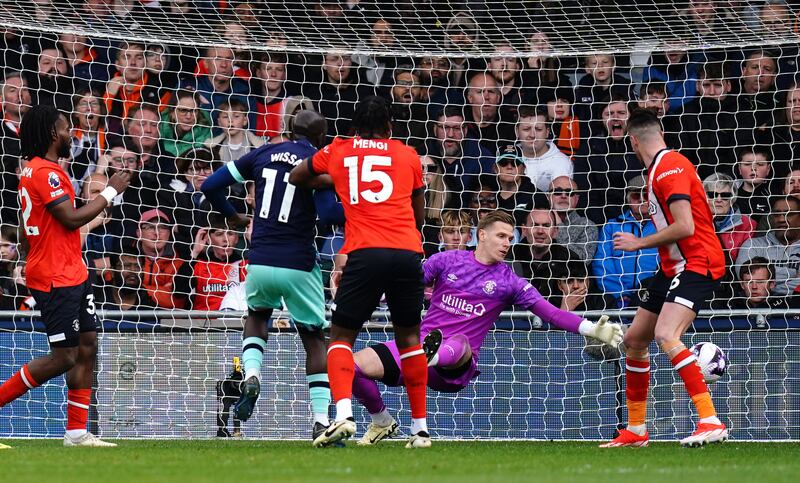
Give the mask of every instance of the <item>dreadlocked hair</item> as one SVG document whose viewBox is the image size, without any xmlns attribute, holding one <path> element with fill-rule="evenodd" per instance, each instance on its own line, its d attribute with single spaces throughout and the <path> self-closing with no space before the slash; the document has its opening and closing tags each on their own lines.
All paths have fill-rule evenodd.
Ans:
<svg viewBox="0 0 800 483">
<path fill-rule="evenodd" d="M 23 117 L 20 126 L 19 131 L 21 151 L 21 158 L 30 160 L 35 157 L 44 157 L 48 151 L 53 142 L 56 130 L 56 124 L 59 118 L 62 114 L 54 106 L 48 105 L 38 105 L 31 108 Z"/>
</svg>

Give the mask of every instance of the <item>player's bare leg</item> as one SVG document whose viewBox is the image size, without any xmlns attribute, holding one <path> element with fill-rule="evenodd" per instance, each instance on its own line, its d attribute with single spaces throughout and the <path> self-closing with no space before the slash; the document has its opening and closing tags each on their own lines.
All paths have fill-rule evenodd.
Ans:
<svg viewBox="0 0 800 483">
<path fill-rule="evenodd" d="M 681 440 L 682 445 L 691 447 L 700 446 L 709 443 L 726 441 L 728 437 L 728 432 L 725 426 L 718 418 L 709 392 L 700 368 L 694 356 L 681 341 L 681 337 L 695 319 L 696 312 L 678 303 L 666 302 L 660 314 L 655 332 L 655 339 L 663 353 L 669 358 L 682 380 L 687 391 L 697 410 L 699 418 L 699 423 L 695 432 L 690 436 Z"/>
<path fill-rule="evenodd" d="M 339 441 L 348 439 L 356 433 L 356 426 L 352 411 L 352 392 L 355 369 L 355 364 L 352 349 L 359 331 L 334 324 L 331 326 L 330 339 L 327 350 L 327 368 L 332 398 L 336 405 L 336 415 L 335 420 L 324 433 L 314 440 L 314 447 L 330 445 Z"/>
<path fill-rule="evenodd" d="M 322 330 L 309 330 L 298 324 L 297 329 L 306 353 L 306 371 L 314 423 L 312 430 L 312 441 L 316 441 L 330 425 L 328 414 L 331 399 L 331 395 L 326 363 L 327 353 L 327 348 L 324 335 Z"/>
<path fill-rule="evenodd" d="M 97 352 L 97 335 L 95 331 L 81 333 L 77 350 L 77 359 L 73 367 L 66 372 L 65 377 L 68 390 L 67 425 L 64 440 L 64 445 L 69 447 L 73 446 L 92 447 L 115 447 L 116 444 L 103 441 L 87 431 L 88 412 L 91 401 L 91 396 Z"/>
<path fill-rule="evenodd" d="M 382 440 L 393 436 L 397 433 L 399 425 L 386 408 L 377 385 L 376 380 L 383 378 L 385 370 L 382 361 L 374 349 L 370 347 L 362 350 L 354 355 L 356 367 L 353 388 L 353 394 L 368 411 L 372 420 L 366 432 L 357 443 L 361 445 L 371 445 L 376 444 Z"/>
<path fill-rule="evenodd" d="M 626 403 L 629 418 L 627 428 L 620 430 L 619 435 L 611 441 L 600 446 L 602 447 L 622 447 L 626 446 L 643 447 L 649 445 L 649 437 L 646 424 L 647 398 L 650 379 L 649 346 L 654 339 L 658 315 L 646 309 L 639 308 L 629 329 L 625 334 L 623 342 L 626 349 Z"/>
<path fill-rule="evenodd" d="M 273 313 L 273 309 L 254 310 L 250 308 L 245 323 L 242 342 L 242 359 L 244 372 L 241 395 L 234 407 L 234 415 L 241 421 L 247 421 L 251 416 L 260 393 L 260 385 L 261 367 L 263 360 L 263 354 L 266 349 L 268 338 L 268 330 L 267 323 Z"/>
<path fill-rule="evenodd" d="M 410 448 L 423 448 L 430 447 L 431 443 L 426 420 L 426 398 L 428 370 L 426 357 L 421 345 L 419 335 L 419 325 L 409 327 L 394 323 L 395 338 L 400 356 L 401 370 L 410 404 L 412 416 L 411 437 L 405 447 Z"/>
<path fill-rule="evenodd" d="M 0 408 L 20 397 L 28 391 L 37 387 L 49 380 L 66 372 L 76 365 L 78 357 L 78 347 L 52 347 L 50 353 L 45 356 L 35 359 L 23 365 L 21 369 L 0 386 Z"/>
</svg>

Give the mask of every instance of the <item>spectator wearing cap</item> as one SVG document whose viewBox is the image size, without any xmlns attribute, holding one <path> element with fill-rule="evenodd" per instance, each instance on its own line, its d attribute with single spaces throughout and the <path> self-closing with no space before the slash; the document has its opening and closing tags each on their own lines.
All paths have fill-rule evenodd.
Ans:
<svg viewBox="0 0 800 483">
<path fill-rule="evenodd" d="M 250 113 L 249 125 L 256 126 L 256 109 L 255 100 L 251 95 L 250 85 L 247 81 L 234 75 L 234 68 L 235 52 L 230 47 L 206 47 L 202 61 L 208 73 L 199 73 L 184 84 L 184 88 L 196 93 L 197 106 L 210 114 L 211 121 L 216 127 L 220 104 L 234 98 L 238 99 L 247 105 Z"/>
<path fill-rule="evenodd" d="M 470 78 L 466 91 L 466 97 L 467 105 L 465 111 L 465 120 L 468 126 L 468 136 L 478 140 L 484 148 L 490 152 L 495 153 L 501 148 L 512 143 L 514 139 L 513 123 L 511 121 L 513 113 L 507 113 L 509 118 L 503 119 L 500 114 L 500 109 L 501 96 L 497 81 L 490 73 L 477 73 Z"/>
<path fill-rule="evenodd" d="M 664 84 L 669 103 L 667 109 L 667 114 L 680 114 L 684 104 L 690 101 L 695 97 L 697 90 L 697 65 L 690 61 L 688 53 L 684 50 L 669 50 L 667 51 L 654 53 L 643 73 L 642 84 L 646 85 L 652 82 L 658 82 Z"/>
<path fill-rule="evenodd" d="M 563 153 L 571 159 L 578 152 L 582 149 L 584 142 L 584 136 L 581 121 L 572 113 L 573 91 L 568 88 L 561 87 L 556 89 L 541 90 L 540 97 L 547 108 L 547 120 L 550 124 L 553 135 L 553 144 Z"/>
<path fill-rule="evenodd" d="M 537 190 L 525 173 L 525 165 L 523 159 L 515 153 L 503 153 L 498 157 L 494 170 L 497 177 L 498 190 L 497 197 L 498 207 L 512 214 L 520 227 L 524 224 L 530 210 L 536 205 L 543 206 L 542 200 L 537 198 Z"/>
<path fill-rule="evenodd" d="M 734 192 L 734 180 L 729 176 L 722 174 L 712 174 L 703 180 L 703 185 L 707 196 L 710 209 L 712 213 L 716 231 L 725 250 L 729 256 L 730 260 L 736 260 L 740 247 L 745 241 L 753 236 L 756 229 L 756 222 L 746 215 L 742 215 L 736 205 L 736 196 Z"/>
<path fill-rule="evenodd" d="M 628 102 L 621 98 L 616 98 L 602 107 L 597 136 L 590 137 L 587 144 L 589 154 L 576 156 L 575 161 L 575 178 L 581 191 L 589 193 L 586 215 L 597 224 L 601 224 L 620 215 L 626 202 L 625 189 L 628 180 L 643 172 L 642 164 L 635 156 L 625 133 L 625 127 L 629 114 Z"/>
<path fill-rule="evenodd" d="M 401 141 L 413 147 L 419 152 L 424 152 L 424 147 L 427 136 L 427 125 L 428 115 L 426 107 L 420 103 L 421 88 L 419 76 L 415 73 L 412 66 L 408 64 L 403 64 L 394 69 L 394 76 L 390 91 L 390 96 L 392 103 L 392 137 Z"/>
<path fill-rule="evenodd" d="M 678 119 L 681 127 L 680 142 L 681 152 L 691 159 L 697 166 L 698 175 L 703 179 L 717 171 L 717 166 L 722 162 L 730 164 L 735 157 L 734 147 L 736 143 L 734 135 L 736 127 L 735 114 L 737 110 L 735 96 L 731 95 L 732 85 L 725 71 L 725 64 L 717 60 L 698 65 L 698 96 L 690 102 L 685 104 L 683 112 Z M 723 174 L 731 174 L 731 169 L 727 168 Z"/>
<path fill-rule="evenodd" d="M 172 237 L 173 231 L 173 224 L 171 218 L 165 213 L 158 209 L 151 209 L 143 212 L 139 219 L 136 235 L 138 242 L 138 253 L 141 257 L 142 267 L 142 285 L 158 308 L 167 309 L 182 309 L 186 307 L 190 288 L 191 273 L 189 264 L 175 254 Z"/>
<path fill-rule="evenodd" d="M 199 95 L 195 92 L 184 90 L 178 90 L 172 98 L 171 106 L 163 111 L 159 128 L 161 148 L 163 152 L 177 158 L 192 149 L 203 146 L 204 142 L 212 136 L 211 125 L 211 119 L 208 113 L 200 107 Z"/>
<path fill-rule="evenodd" d="M 576 254 L 554 240 L 558 235 L 558 228 L 555 214 L 549 209 L 534 208 L 529 214 L 525 224 L 522 229 L 523 241 L 512 246 L 513 264 L 513 269 L 516 274 L 530 282 L 544 297 L 548 297 L 553 293 L 556 276 L 561 265 L 574 261 L 581 263 L 580 257 Z"/>
<path fill-rule="evenodd" d="M 225 219 L 215 214 L 210 217 L 210 224 L 198 230 L 195 236 L 191 252 L 191 259 L 188 263 L 192 276 L 191 287 L 192 291 L 191 304 L 191 310 L 218 310 L 227 292 L 237 286 L 244 283 L 245 273 L 245 263 L 241 256 L 241 252 L 237 248 L 240 238 L 240 234 L 226 225 Z"/>
<path fill-rule="evenodd" d="M 517 143 L 508 146 L 501 152 L 500 156 L 516 156 L 523 160 L 526 174 L 538 191 L 547 192 L 553 179 L 559 176 L 565 176 L 572 177 L 573 167 L 571 160 L 556 147 L 550 140 L 550 130 L 545 111 L 536 109 L 530 106 L 524 105 L 519 108 L 518 120 L 515 129 Z"/>
<path fill-rule="evenodd" d="M 613 54 L 592 54 L 584 57 L 584 66 L 586 74 L 579 80 L 575 92 L 575 103 L 573 110 L 576 116 L 586 122 L 593 121 L 593 114 L 594 106 L 610 102 L 614 97 L 628 100 L 633 98 L 632 87 L 628 79 L 616 73 L 616 60 Z"/>
<path fill-rule="evenodd" d="M 445 26 L 444 37 L 445 49 L 451 51 L 473 52 L 478 48 L 481 37 L 481 30 L 479 24 L 471 14 L 464 11 L 459 11 L 454 13 Z M 452 56 L 450 60 L 450 78 L 453 86 L 464 87 L 467 80 L 467 73 L 478 70 L 482 66 L 484 61 L 463 56 Z"/>
<path fill-rule="evenodd" d="M 638 306 L 640 302 L 639 292 L 659 268 L 659 259 L 657 247 L 628 252 L 613 249 L 613 237 L 616 232 L 632 233 L 639 238 L 655 234 L 657 229 L 649 217 L 645 177 L 640 175 L 628 181 L 626 191 L 626 209 L 620 216 L 604 224 L 600 232 L 596 254 L 591 265 L 591 271 L 602 293 L 609 295 L 614 299 L 616 308 Z"/>
<path fill-rule="evenodd" d="M 480 178 L 480 188 L 478 192 L 473 194 L 469 207 L 472 212 L 472 221 L 470 241 L 466 244 L 472 249 L 476 247 L 478 242 L 477 225 L 486 215 L 498 209 L 498 197 L 499 187 L 496 178 L 490 175 L 485 175 Z M 520 239 L 520 232 L 514 227 L 511 245 L 518 243 Z"/>
<path fill-rule="evenodd" d="M 463 109 L 459 106 L 448 105 L 434 121 L 433 126 L 433 138 L 428 140 L 426 147 L 426 152 L 442 169 L 443 180 L 448 191 L 461 194 L 451 201 L 452 206 L 446 204 L 447 208 L 462 209 L 468 207 L 472 195 L 478 189 L 480 173 L 490 173 L 495 161 L 489 154 L 476 140 L 466 137 Z"/>
<path fill-rule="evenodd" d="M 589 310 L 603 310 L 613 305 L 613 301 L 606 301 L 593 286 L 589 277 L 586 265 L 581 262 L 572 261 L 564 264 L 559 264 L 555 274 L 556 278 L 555 290 L 549 299 L 550 303 L 565 311 L 576 312 L 581 312 Z"/>
<path fill-rule="evenodd" d="M 581 260 L 588 262 L 592 260 L 596 250 L 596 244 L 598 237 L 598 227 L 584 216 L 579 213 L 577 209 L 579 198 L 578 187 L 574 180 L 566 176 L 559 176 L 552 180 L 550 190 L 548 195 L 550 208 L 556 215 L 558 230 L 557 241 L 579 256 Z"/>
<path fill-rule="evenodd" d="M 765 236 L 749 238 L 741 246 L 735 264 L 734 273 L 738 272 L 747 261 L 755 257 L 763 257 L 774 265 L 776 274 L 775 278 L 776 284 L 775 293 L 779 295 L 785 295 L 794 291 L 800 286 L 800 198 L 792 196 L 776 196 L 772 198 L 770 220 L 770 230 Z"/>
</svg>

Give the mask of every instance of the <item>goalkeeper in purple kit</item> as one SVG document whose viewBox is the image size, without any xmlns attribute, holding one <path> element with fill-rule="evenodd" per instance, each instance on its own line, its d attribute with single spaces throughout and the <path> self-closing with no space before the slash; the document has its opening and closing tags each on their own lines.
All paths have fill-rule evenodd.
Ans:
<svg viewBox="0 0 800 483">
<path fill-rule="evenodd" d="M 423 348 L 428 359 L 428 387 L 439 392 L 455 393 L 463 389 L 478 375 L 477 363 L 482 342 L 502 311 L 513 305 L 527 309 L 547 323 L 564 330 L 592 337 L 616 347 L 622 340 L 623 334 L 620 324 L 607 323 L 607 315 L 594 323 L 569 312 L 562 311 L 549 303 L 530 284 L 513 273 L 504 260 L 513 239 L 514 219 L 502 210 L 487 214 L 480 222 L 477 231 L 478 244 L 475 252 L 457 250 L 439 253 L 424 262 L 424 279 L 426 286 L 433 286 L 430 307 L 421 325 L 420 332 L 424 339 Z M 387 342 L 361 350 L 355 355 L 356 369 L 353 393 L 371 414 L 372 422 L 358 444 L 372 445 L 397 433 L 398 424 L 385 407 L 376 381 L 380 380 L 388 386 L 399 386 L 403 384 L 400 368 L 400 356 L 394 342 Z"/>
</svg>

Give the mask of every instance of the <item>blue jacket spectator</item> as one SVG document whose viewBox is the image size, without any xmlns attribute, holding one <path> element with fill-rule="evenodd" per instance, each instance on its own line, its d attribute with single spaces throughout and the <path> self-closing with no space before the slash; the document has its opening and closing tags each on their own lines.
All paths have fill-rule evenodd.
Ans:
<svg viewBox="0 0 800 483">
<path fill-rule="evenodd" d="M 669 105 L 668 114 L 680 114 L 683 109 L 683 105 L 694 100 L 697 93 L 697 86 L 698 70 L 696 64 L 690 62 L 686 52 L 672 51 L 664 54 L 653 55 L 649 64 L 644 71 L 642 83 L 647 84 L 654 81 L 663 82 L 666 88 Z"/>
<path fill-rule="evenodd" d="M 656 233 L 657 229 L 651 220 L 647 219 L 647 201 L 642 192 L 645 185 L 643 176 L 637 176 L 628 183 L 628 207 L 619 217 L 604 224 L 600 233 L 595 259 L 591 265 L 591 271 L 601 292 L 613 297 L 618 308 L 636 306 L 639 302 L 639 292 L 644 282 L 655 274 L 659 267 L 658 249 L 654 247 L 634 252 L 625 252 L 613 249 L 613 234 L 619 232 L 633 233 L 638 237 L 644 237 Z"/>
</svg>

